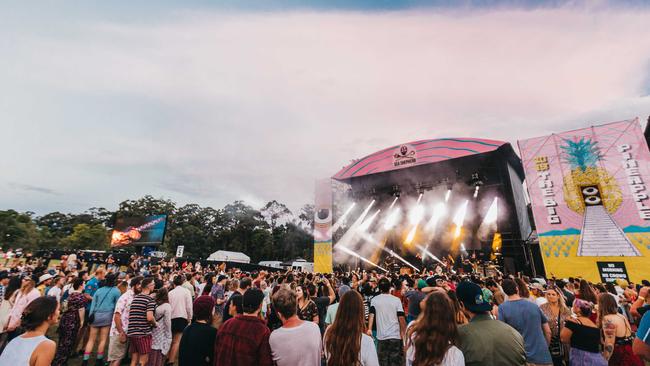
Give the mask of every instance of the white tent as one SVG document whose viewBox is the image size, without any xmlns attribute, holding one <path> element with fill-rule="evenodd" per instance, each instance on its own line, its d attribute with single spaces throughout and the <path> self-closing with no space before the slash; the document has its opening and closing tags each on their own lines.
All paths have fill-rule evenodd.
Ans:
<svg viewBox="0 0 650 366">
<path fill-rule="evenodd" d="M 225 261 L 241 263 L 250 263 L 250 257 L 240 252 L 236 252 L 220 250 L 211 254 L 206 260 L 213 261 Z"/>
</svg>

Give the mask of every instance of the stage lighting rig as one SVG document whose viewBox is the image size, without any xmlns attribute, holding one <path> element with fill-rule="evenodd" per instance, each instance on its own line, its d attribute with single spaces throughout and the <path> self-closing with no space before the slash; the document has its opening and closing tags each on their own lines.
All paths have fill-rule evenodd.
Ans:
<svg viewBox="0 0 650 366">
<path fill-rule="evenodd" d="M 400 197 L 401 191 L 399 185 L 394 185 L 392 186 L 391 195 L 392 195 L 396 197 Z"/>
</svg>

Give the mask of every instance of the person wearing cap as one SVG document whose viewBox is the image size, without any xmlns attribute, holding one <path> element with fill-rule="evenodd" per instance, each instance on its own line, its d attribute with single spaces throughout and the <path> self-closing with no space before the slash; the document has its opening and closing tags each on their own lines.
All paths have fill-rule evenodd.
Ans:
<svg viewBox="0 0 650 366">
<path fill-rule="evenodd" d="M 340 301 L 339 299 L 339 302 L 337 302 L 329 306 L 328 306 L 326 315 L 325 320 L 325 325 L 326 327 L 330 325 L 334 322 Z M 338 295 L 340 300 L 341 299 L 343 295 L 352 289 L 349 286 L 345 285 L 341 285 L 338 290 Z"/>
<path fill-rule="evenodd" d="M 215 303 L 213 298 L 207 294 L 199 297 L 194 301 L 193 306 L 194 321 L 184 329 L 180 340 L 178 362 L 180 366 L 191 366 L 200 365 L 208 366 L 213 364 L 214 349 L 217 329 L 212 326 Z M 168 361 L 168 365 L 173 365 L 173 362 Z"/>
<path fill-rule="evenodd" d="M 260 314 L 264 296 L 261 290 L 254 288 L 250 288 L 242 295 L 242 302 L 243 314 L 234 317 L 223 323 L 217 334 L 215 350 L 214 366 L 229 366 L 233 365 L 242 366 L 272 366 L 273 363 L 269 341 L 270 335 L 270 330 L 260 318 Z"/>
<path fill-rule="evenodd" d="M 493 319 L 490 314 L 492 305 L 484 300 L 481 287 L 469 281 L 463 281 L 457 285 L 456 293 L 463 311 L 470 320 L 468 324 L 463 325 L 458 328 L 459 335 L 458 346 L 463 353 L 466 366 L 480 366 L 503 365 L 526 366 L 526 354 L 523 337 L 514 328 L 503 322 Z"/>
<path fill-rule="evenodd" d="M 273 360 L 276 366 L 291 366 L 295 365 L 310 366 L 320 366 L 321 352 L 322 347 L 320 329 L 315 323 L 301 320 L 297 315 L 297 306 L 296 293 L 289 289 L 280 288 L 273 296 L 272 300 L 274 309 L 277 313 L 282 323 L 282 327 L 275 330 L 271 333 L 269 340 Z"/>
<path fill-rule="evenodd" d="M 405 295 L 408 301 L 408 306 L 407 317 L 406 322 L 409 323 L 417 318 L 421 311 L 420 304 L 422 300 L 426 297 L 426 293 L 421 291 L 428 286 L 427 282 L 423 279 L 419 279 L 417 282 L 417 288 L 406 292 Z"/>
<path fill-rule="evenodd" d="M 548 347 L 551 339 L 551 332 L 548 320 L 539 307 L 534 303 L 526 299 L 522 299 L 519 295 L 517 283 L 509 279 L 503 281 L 502 287 L 505 293 L 508 297 L 508 301 L 500 305 L 498 309 L 498 318 L 515 328 L 523 336 L 524 340 L 527 357 L 527 363 L 535 365 L 552 365 L 553 361 Z"/>
</svg>

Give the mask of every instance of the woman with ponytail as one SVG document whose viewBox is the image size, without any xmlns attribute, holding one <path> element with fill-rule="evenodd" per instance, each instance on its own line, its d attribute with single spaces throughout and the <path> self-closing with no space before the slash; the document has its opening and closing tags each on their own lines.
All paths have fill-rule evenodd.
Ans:
<svg viewBox="0 0 650 366">
<path fill-rule="evenodd" d="M 56 344 L 45 336 L 50 326 L 57 323 L 59 314 L 59 305 L 56 298 L 46 296 L 37 298 L 28 304 L 22 314 L 21 321 L 21 326 L 25 329 L 25 333 L 13 339 L 7 346 L 0 357 L 0 365 L 4 365 L 21 366 L 25 365 L 34 366 L 47 366 L 51 365 L 56 349 Z"/>
</svg>

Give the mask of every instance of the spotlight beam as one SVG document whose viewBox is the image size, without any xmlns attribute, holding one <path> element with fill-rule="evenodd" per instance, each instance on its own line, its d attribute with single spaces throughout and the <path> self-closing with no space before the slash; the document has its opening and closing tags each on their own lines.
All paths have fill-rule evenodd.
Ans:
<svg viewBox="0 0 650 366">
<path fill-rule="evenodd" d="M 384 230 L 389 230 L 393 228 L 397 223 L 399 220 L 400 214 L 401 212 L 399 207 L 395 207 L 397 208 L 392 209 L 390 213 L 386 218 L 383 226 Z"/>
<path fill-rule="evenodd" d="M 363 262 L 367 263 L 384 271 L 384 272 L 388 272 L 388 270 L 387 270 L 382 267 L 363 257 L 349 249 L 341 246 L 337 246 L 336 249 L 340 250 L 346 253 L 363 261 Z"/>
<path fill-rule="evenodd" d="M 353 202 L 348 208 L 341 217 L 337 221 L 330 230 L 330 232 L 336 232 L 336 230 L 341 227 L 340 226 L 344 224 L 347 219 L 347 217 L 352 210 L 356 205 L 356 202 Z"/>
<path fill-rule="evenodd" d="M 423 253 L 431 257 L 431 258 L 444 265 L 444 264 L 438 257 L 434 255 L 423 246 L 419 244 L 416 244 L 417 247 L 422 250 Z"/>
<path fill-rule="evenodd" d="M 397 254 L 392 250 L 389 250 L 388 253 L 392 256 L 398 259 L 415 270 L 415 271 L 419 272 L 420 270 L 416 267 Z"/>
<path fill-rule="evenodd" d="M 380 212 L 381 210 L 382 209 L 378 209 L 375 213 L 362 223 L 358 228 L 358 230 L 363 231 L 367 231 L 372 224 L 372 223 Z"/>
</svg>

